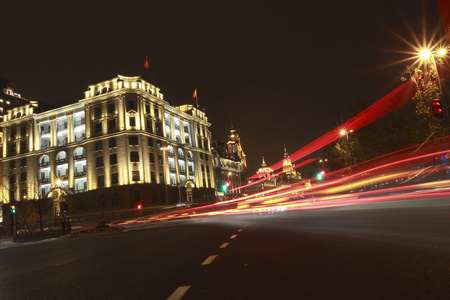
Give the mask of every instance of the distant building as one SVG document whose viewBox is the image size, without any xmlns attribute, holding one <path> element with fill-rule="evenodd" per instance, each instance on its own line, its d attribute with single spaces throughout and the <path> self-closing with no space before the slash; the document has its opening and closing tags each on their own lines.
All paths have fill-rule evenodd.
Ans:
<svg viewBox="0 0 450 300">
<path fill-rule="evenodd" d="M 165 100 L 159 88 L 137 76 L 129 77 L 118 75 L 118 77 L 89 86 L 84 98 L 75 103 L 38 113 L 30 101 L 14 109 L 8 109 L 2 125 L 5 142 L 3 146 L 3 172 L 9 176 L 4 182 L 2 197 L 4 203 L 34 199 L 53 199 L 52 216 L 59 216 L 62 209 L 69 210 L 70 214 L 83 214 L 91 212 L 133 208 L 139 203 L 145 207 L 186 202 L 213 200 L 215 185 L 213 174 L 213 160 L 210 146 L 211 140 L 210 125 L 204 112 L 191 105 L 173 107 Z"/>
<path fill-rule="evenodd" d="M 246 156 L 242 147 L 239 135 L 236 130 L 232 128 L 228 136 L 227 140 L 224 139 L 221 141 L 214 140 L 212 149 L 214 165 L 214 174 L 216 190 L 216 196 L 221 197 L 226 197 L 242 193 L 242 189 L 234 189 L 245 184 L 248 169 L 247 168 Z M 226 190 L 224 190 L 224 185 L 226 186 Z"/>
<path fill-rule="evenodd" d="M 301 174 L 295 171 L 289 155 L 286 149 L 286 147 L 284 144 L 283 165 L 283 173 L 276 176 L 277 185 L 281 185 L 290 183 L 292 182 L 301 180 Z"/>
</svg>

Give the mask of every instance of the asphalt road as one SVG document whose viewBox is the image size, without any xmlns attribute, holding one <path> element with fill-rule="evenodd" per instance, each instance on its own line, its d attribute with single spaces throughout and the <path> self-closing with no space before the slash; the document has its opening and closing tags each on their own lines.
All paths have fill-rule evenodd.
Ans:
<svg viewBox="0 0 450 300">
<path fill-rule="evenodd" d="M 0 299 L 238 299 L 450 299 L 450 199 L 439 200 L 402 201 L 345 206 L 325 209 L 251 215 L 206 217 L 136 225 L 121 233 L 108 235 L 74 238 L 59 238 L 43 241 L 0 246 Z"/>
</svg>

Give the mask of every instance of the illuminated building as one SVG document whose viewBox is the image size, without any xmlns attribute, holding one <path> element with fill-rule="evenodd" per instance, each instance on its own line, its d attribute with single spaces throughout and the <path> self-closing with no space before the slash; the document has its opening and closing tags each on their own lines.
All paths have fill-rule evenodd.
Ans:
<svg viewBox="0 0 450 300">
<path fill-rule="evenodd" d="M 283 166 L 283 173 L 277 176 L 277 182 L 278 180 L 280 185 L 281 184 L 288 183 L 294 180 L 300 180 L 301 178 L 301 174 L 296 172 L 293 165 L 292 164 L 290 157 L 286 149 L 286 146 L 284 145 Z"/>
<path fill-rule="evenodd" d="M 38 113 L 34 111 L 33 105 L 29 104 L 8 111 L 2 124 L 5 141 L 3 148 L 3 171 L 9 173 L 9 180 L 5 181 L 3 192 L 6 202 L 28 199 L 55 198 L 52 213 L 56 217 L 61 209 L 60 201 L 65 203 L 64 209 L 70 209 L 71 214 L 80 214 L 96 211 L 110 211 L 134 207 L 138 204 L 148 207 L 188 201 L 211 200 L 214 196 L 214 184 L 212 166 L 210 125 L 204 112 L 191 105 L 176 107 L 170 106 L 159 89 L 139 76 L 129 77 L 118 75 L 118 77 L 88 86 L 84 98 L 75 103 Z"/>
<path fill-rule="evenodd" d="M 216 190 L 216 194 L 218 197 L 241 193 L 241 190 L 232 190 L 235 188 L 244 185 L 247 172 L 246 156 L 242 148 L 239 135 L 236 130 L 232 128 L 226 142 L 224 138 L 222 141 L 214 141 L 212 149 L 214 166 L 214 174 Z M 226 192 L 222 189 L 223 185 L 228 183 L 227 190 Z"/>
<path fill-rule="evenodd" d="M 4 77 L 0 76 L 0 122 L 4 121 L 3 120 L 3 115 L 7 110 L 12 109 L 16 109 L 17 107 L 26 105 L 30 103 L 35 104 L 35 102 L 22 98 L 20 94 L 14 92 L 12 88 L 7 85 L 12 81 Z M 0 224 L 3 219 L 2 209 L 4 201 L 4 197 L 0 194 Z M 0 146 L 3 147 L 3 132 L 0 131 Z M 0 178 L 3 178 L 3 171 L 1 166 L 2 162 L 0 160 Z M 4 180 L 0 180 L 0 189 Z M 18 108 L 15 114 L 19 113 Z"/>
</svg>

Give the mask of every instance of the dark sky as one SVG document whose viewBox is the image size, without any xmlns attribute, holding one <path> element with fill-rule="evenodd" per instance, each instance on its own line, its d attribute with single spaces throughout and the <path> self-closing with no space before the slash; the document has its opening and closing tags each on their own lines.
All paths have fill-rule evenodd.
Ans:
<svg viewBox="0 0 450 300">
<path fill-rule="evenodd" d="M 41 1 L 3 1 L 0 5 L 0 75 L 12 79 L 11 87 L 25 98 L 55 104 L 69 103 L 81 98 L 88 85 L 113 78 L 118 74 L 132 76 L 145 74 L 142 64 L 147 54 L 150 64 L 150 75 L 171 105 L 193 103 L 192 92 L 197 87 L 200 106 L 204 108 L 212 125 L 213 137 L 220 139 L 227 136 L 232 122 L 240 134 L 243 147 L 247 155 L 251 174 L 259 167 L 263 154 L 269 166 L 282 159 L 284 143 L 291 153 L 350 118 L 349 110 L 362 98 L 370 105 L 401 84 L 399 78 L 407 63 L 395 63 L 412 55 L 395 51 L 413 51 L 412 47 L 400 39 L 398 35 L 415 44 L 414 34 L 422 41 L 424 24 L 428 37 L 437 27 L 441 38 L 443 33 L 436 1 L 404 0 L 321 0 L 271 1 L 265 0 L 245 1 L 198 0 L 174 1 L 167 0 L 87 1 L 75 0 Z"/>
</svg>

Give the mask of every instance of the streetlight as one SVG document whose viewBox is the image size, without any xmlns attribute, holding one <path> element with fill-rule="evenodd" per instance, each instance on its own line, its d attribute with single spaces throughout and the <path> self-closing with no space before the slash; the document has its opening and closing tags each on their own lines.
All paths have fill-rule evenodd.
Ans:
<svg viewBox="0 0 450 300">
<path fill-rule="evenodd" d="M 420 59 L 425 60 L 431 59 L 432 64 L 434 69 L 436 72 L 437 80 L 440 92 L 440 97 L 443 105 L 442 106 L 444 109 L 445 116 L 448 121 L 448 114 L 447 107 L 445 103 L 445 99 L 443 93 L 443 91 L 439 74 L 437 67 L 436 60 L 436 56 L 440 56 L 440 57 L 444 56 L 447 52 L 447 50 L 443 48 L 439 48 L 441 49 L 434 50 L 424 49 L 419 55 Z"/>
<path fill-rule="evenodd" d="M 348 130 L 343 129 L 340 131 L 340 135 L 343 136 L 345 135 L 347 138 L 347 140 L 349 144 L 349 150 L 351 158 L 352 165 L 354 165 L 354 161 L 351 147 L 349 140 L 349 136 L 348 134 L 353 132 L 353 130 L 349 130 L 349 132 L 346 131 Z"/>
<path fill-rule="evenodd" d="M 162 147 L 158 150 L 161 150 L 163 153 L 163 161 L 164 179 L 165 188 L 166 200 L 166 205 L 170 204 L 169 203 L 168 196 L 168 190 L 166 180 L 167 180 L 166 171 L 165 163 L 166 159 L 166 151 L 170 150 L 169 149 L 168 147 Z"/>
</svg>

